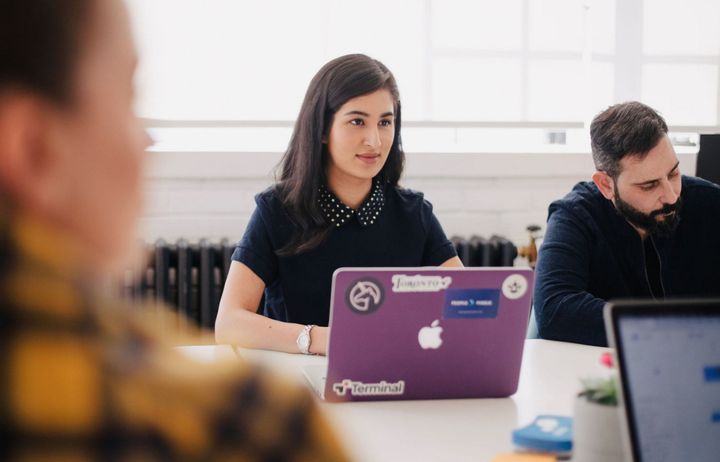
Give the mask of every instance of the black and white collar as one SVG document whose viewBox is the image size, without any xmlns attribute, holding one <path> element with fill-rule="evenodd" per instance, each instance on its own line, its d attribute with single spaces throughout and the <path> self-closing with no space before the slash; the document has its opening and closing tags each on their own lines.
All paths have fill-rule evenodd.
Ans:
<svg viewBox="0 0 720 462">
<path fill-rule="evenodd" d="M 346 205 L 324 185 L 319 188 L 319 203 L 322 213 L 329 222 L 336 227 L 340 227 L 356 217 L 359 223 L 363 228 L 374 224 L 384 207 L 385 201 L 383 187 L 380 181 L 375 179 L 369 195 L 357 210 L 351 208 Z"/>
</svg>

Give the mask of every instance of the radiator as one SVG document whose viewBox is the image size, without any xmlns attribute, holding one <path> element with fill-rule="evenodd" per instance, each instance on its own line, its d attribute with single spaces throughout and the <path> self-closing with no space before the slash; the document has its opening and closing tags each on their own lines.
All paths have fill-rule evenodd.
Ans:
<svg viewBox="0 0 720 462">
<path fill-rule="evenodd" d="M 144 300 L 156 300 L 169 306 L 182 316 L 177 317 L 180 323 L 193 322 L 198 326 L 209 329 L 213 328 L 217 314 L 219 302 L 230 265 L 235 243 L 227 239 L 214 243 L 204 238 L 191 244 L 187 239 L 181 239 L 174 243 L 169 243 L 161 239 L 146 247 L 147 257 L 143 268 L 126 271 L 121 294 L 127 301 L 139 303 Z M 500 236 L 492 236 L 486 239 L 475 235 L 469 239 L 453 236 L 451 240 L 464 266 L 512 266 L 517 254 L 517 248 L 508 240 Z"/>
<path fill-rule="evenodd" d="M 146 246 L 147 257 L 145 266 L 139 270 L 126 271 L 122 289 L 122 297 L 131 302 L 146 300 L 156 300 L 170 306 L 180 314 L 180 322 L 192 322 L 204 328 L 213 329 L 223 286 L 228 273 L 235 244 L 226 239 L 214 244 L 204 238 L 193 244 L 183 238 L 172 244 L 160 239 L 153 244 Z"/>
<path fill-rule="evenodd" d="M 501 236 L 494 235 L 487 239 L 479 236 L 473 236 L 468 239 L 456 236 L 454 236 L 450 239 L 456 249 L 458 256 L 465 266 L 477 267 L 488 266 L 496 267 L 503 266 L 513 266 L 515 259 L 518 255 L 517 247 L 509 240 Z"/>
</svg>

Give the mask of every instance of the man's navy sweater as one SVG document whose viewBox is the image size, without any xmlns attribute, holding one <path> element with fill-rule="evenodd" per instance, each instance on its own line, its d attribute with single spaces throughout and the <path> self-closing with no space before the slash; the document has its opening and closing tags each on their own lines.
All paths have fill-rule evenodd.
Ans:
<svg viewBox="0 0 720 462">
<path fill-rule="evenodd" d="M 607 342 L 603 319 L 603 307 L 606 301 L 622 298 L 653 298 L 647 274 L 644 245 L 639 233 L 617 212 L 611 201 L 607 200 L 592 182 L 580 182 L 566 197 L 550 204 L 546 235 L 540 250 L 537 264 L 534 304 L 540 338 L 606 346 Z M 704 180 L 683 176 L 681 196 L 683 202 L 678 227 L 670 237 L 649 236 L 660 260 L 661 282 L 665 298 L 683 297 L 720 296 L 720 187 Z"/>
</svg>

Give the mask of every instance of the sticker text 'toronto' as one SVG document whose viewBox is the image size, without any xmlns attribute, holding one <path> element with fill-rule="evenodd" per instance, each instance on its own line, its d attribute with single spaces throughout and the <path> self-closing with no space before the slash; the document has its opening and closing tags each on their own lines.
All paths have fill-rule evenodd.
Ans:
<svg viewBox="0 0 720 462">
<path fill-rule="evenodd" d="M 437 276 L 409 275 L 399 274 L 397 275 L 393 275 L 392 280 L 393 286 L 392 288 L 393 292 L 438 292 L 447 289 L 450 285 L 453 279 L 449 276 Z"/>
</svg>

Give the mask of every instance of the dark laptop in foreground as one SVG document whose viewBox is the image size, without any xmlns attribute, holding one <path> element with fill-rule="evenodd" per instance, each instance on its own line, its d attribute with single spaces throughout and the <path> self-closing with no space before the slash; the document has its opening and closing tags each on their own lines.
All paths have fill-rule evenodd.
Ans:
<svg viewBox="0 0 720 462">
<path fill-rule="evenodd" d="M 305 375 L 319 395 L 329 401 L 348 401 L 504 397 L 516 393 L 533 289 L 533 272 L 523 268 L 341 268 L 333 275 L 328 353 L 328 366 L 306 367 Z"/>
<path fill-rule="evenodd" d="M 616 302 L 607 304 L 604 313 L 610 346 L 615 347 L 621 384 L 619 396 L 623 417 L 622 421 L 626 454 L 635 462 L 674 461 L 720 462 L 720 300 L 685 300 L 656 302 Z"/>
</svg>

